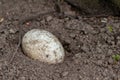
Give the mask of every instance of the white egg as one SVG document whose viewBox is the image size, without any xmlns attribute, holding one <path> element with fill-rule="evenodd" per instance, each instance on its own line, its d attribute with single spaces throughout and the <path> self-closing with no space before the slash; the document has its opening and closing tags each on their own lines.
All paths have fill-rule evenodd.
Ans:
<svg viewBox="0 0 120 80">
<path fill-rule="evenodd" d="M 51 64 L 54 64 L 63 62 L 64 58 L 65 55 L 64 50 L 62 45 L 59 41 L 54 35 L 47 31 L 43 30 L 35 29 L 31 29 L 33 30 L 28 31 L 24 36 L 22 40 L 22 47 L 25 54 L 30 57 L 30 58 L 39 60 L 39 61 Z"/>
</svg>

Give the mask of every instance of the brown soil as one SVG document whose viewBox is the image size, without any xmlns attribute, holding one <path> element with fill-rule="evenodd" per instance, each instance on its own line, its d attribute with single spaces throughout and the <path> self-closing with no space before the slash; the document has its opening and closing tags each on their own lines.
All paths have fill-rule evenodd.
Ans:
<svg viewBox="0 0 120 80">
<path fill-rule="evenodd" d="M 48 14 L 36 17 L 34 19 L 32 18 L 24 23 L 24 24 L 17 25 L 19 21 L 29 19 L 30 16 L 35 16 L 39 14 L 40 13 L 49 12 L 54 10 L 54 4 L 55 4 L 53 0 L 0 0 L 0 80 L 120 80 L 120 61 L 116 62 L 112 59 L 112 55 L 116 54 L 120 54 L 120 22 L 119 18 L 111 17 L 92 17 L 86 18 L 88 17 L 79 16 L 78 13 L 72 10 L 71 9 L 70 5 L 64 3 L 61 6 L 66 14 L 66 15 L 70 15 L 70 16 L 65 16 L 61 15 L 57 12 L 53 14 Z M 64 47 L 66 55 L 64 62 L 59 64 L 51 65 L 34 60 L 31 59 L 24 55 L 21 47 L 20 46 L 17 53 L 16 53 L 14 58 L 11 64 L 8 64 L 12 56 L 16 50 L 19 42 L 19 36 L 20 36 L 19 32 L 20 32 L 19 27 L 23 28 L 22 29 L 22 36 L 28 31 L 34 28 L 42 29 L 47 30 L 51 32 L 57 37 L 58 37 Z M 112 26 L 113 30 L 111 32 L 109 28 L 107 27 Z M 72 14 L 72 16 L 78 16 L 76 17 L 71 17 Z"/>
</svg>

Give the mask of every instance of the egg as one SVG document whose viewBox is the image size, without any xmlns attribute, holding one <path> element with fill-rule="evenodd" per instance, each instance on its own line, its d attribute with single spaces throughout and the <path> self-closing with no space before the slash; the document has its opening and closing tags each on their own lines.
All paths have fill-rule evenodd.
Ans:
<svg viewBox="0 0 120 80">
<path fill-rule="evenodd" d="M 22 47 L 24 54 L 25 54 L 29 57 L 33 59 L 38 60 L 45 63 L 53 64 L 60 63 L 64 61 L 65 54 L 64 49 L 62 45 L 58 39 L 51 33 L 45 30 L 35 29 L 33 29 L 29 31 L 23 36 L 22 41 Z"/>
</svg>

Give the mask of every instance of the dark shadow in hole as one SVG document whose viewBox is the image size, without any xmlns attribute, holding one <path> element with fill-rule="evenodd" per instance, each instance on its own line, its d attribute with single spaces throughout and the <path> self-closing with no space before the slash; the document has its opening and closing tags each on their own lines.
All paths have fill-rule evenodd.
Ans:
<svg viewBox="0 0 120 80">
<path fill-rule="evenodd" d="M 71 52 L 70 45 L 70 44 L 64 41 L 63 44 L 64 49 L 68 52 Z"/>
<path fill-rule="evenodd" d="M 49 56 L 50 55 L 46 55 L 47 59 Z"/>
</svg>

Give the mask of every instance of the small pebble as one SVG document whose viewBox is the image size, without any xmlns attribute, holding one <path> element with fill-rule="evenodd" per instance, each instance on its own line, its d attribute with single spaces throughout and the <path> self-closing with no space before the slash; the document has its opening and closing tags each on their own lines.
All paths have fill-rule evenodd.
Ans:
<svg viewBox="0 0 120 80">
<path fill-rule="evenodd" d="M 4 18 L 0 18 L 0 23 L 4 21 Z"/>
<path fill-rule="evenodd" d="M 67 17 L 63 19 L 66 21 L 69 21 L 70 19 L 71 18 Z"/>
<path fill-rule="evenodd" d="M 26 25 L 29 26 L 30 26 L 30 22 L 27 22 Z"/>
<path fill-rule="evenodd" d="M 39 21 L 43 24 L 45 24 L 45 20 L 43 20 Z"/>
<path fill-rule="evenodd" d="M 0 70 L 2 70 L 2 63 L 0 63 Z"/>
<path fill-rule="evenodd" d="M 2 3 L 3 2 L 0 2 L 0 6 Z"/>
<path fill-rule="evenodd" d="M 120 40 L 120 36 L 118 36 L 117 39 Z"/>
<path fill-rule="evenodd" d="M 73 37 L 77 36 L 73 33 L 71 33 L 70 36 L 71 38 L 75 38 Z"/>
<path fill-rule="evenodd" d="M 13 29 L 11 29 L 8 31 L 12 34 L 16 33 L 17 32 Z"/>
<path fill-rule="evenodd" d="M 26 80 L 26 78 L 24 77 L 20 77 L 20 80 Z"/>
<path fill-rule="evenodd" d="M 111 57 L 108 61 L 109 64 L 113 64 L 113 59 Z"/>
<path fill-rule="evenodd" d="M 81 53 L 78 53 L 76 54 L 75 55 L 76 58 L 81 58 Z"/>
<path fill-rule="evenodd" d="M 104 18 L 102 19 L 101 20 L 102 23 L 107 23 L 108 19 L 107 21 L 107 18 Z"/>
<path fill-rule="evenodd" d="M 46 19 L 47 22 L 48 20 L 48 22 L 52 20 L 53 19 L 52 16 L 48 16 Z"/>
<path fill-rule="evenodd" d="M 67 76 L 69 72 L 63 72 L 62 75 L 63 77 Z"/>
</svg>

